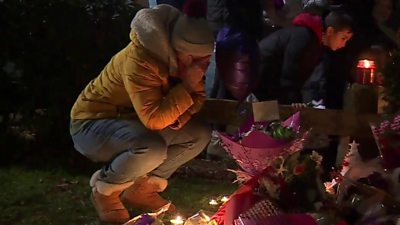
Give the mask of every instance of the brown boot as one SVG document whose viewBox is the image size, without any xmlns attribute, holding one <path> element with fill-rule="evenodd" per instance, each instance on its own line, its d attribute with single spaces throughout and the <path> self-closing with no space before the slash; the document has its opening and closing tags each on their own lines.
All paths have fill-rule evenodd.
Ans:
<svg viewBox="0 0 400 225">
<path fill-rule="evenodd" d="M 132 185 L 133 182 L 130 182 L 122 184 L 112 184 L 108 183 L 98 180 L 99 171 L 97 171 L 92 177 L 90 182 L 92 187 L 91 199 L 94 206 L 101 221 L 105 222 L 116 223 L 123 223 L 127 222 L 130 218 L 128 210 L 125 208 L 120 199 L 120 195 L 123 190 Z"/>
<path fill-rule="evenodd" d="M 170 202 L 163 198 L 157 193 L 164 191 L 167 186 L 168 182 L 164 179 L 159 177 L 151 176 L 144 176 L 135 180 L 134 184 L 123 192 L 121 196 L 121 199 L 123 203 L 133 208 L 140 209 L 156 211 L 157 210 L 169 203 Z M 172 214 L 175 210 L 175 205 L 171 204 L 167 212 Z"/>
</svg>

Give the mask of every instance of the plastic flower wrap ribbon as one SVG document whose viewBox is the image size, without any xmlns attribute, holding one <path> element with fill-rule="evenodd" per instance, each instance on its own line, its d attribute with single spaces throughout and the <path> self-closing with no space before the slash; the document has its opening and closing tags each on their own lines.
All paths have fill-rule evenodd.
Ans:
<svg viewBox="0 0 400 225">
<path fill-rule="evenodd" d="M 269 123 L 267 122 L 254 122 L 254 118 L 251 118 L 240 127 L 238 133 L 232 136 L 221 133 L 219 133 L 223 147 L 236 161 L 241 168 L 250 176 L 256 176 L 261 174 L 269 165 L 272 160 L 278 157 L 296 152 L 302 149 L 308 132 L 305 132 L 301 137 L 277 138 L 272 136 L 285 136 L 288 129 L 290 129 L 296 136 L 299 132 L 300 128 L 300 113 L 297 112 L 283 122 L 282 121 L 282 126 L 271 130 L 270 133 L 264 132 L 263 128 L 267 127 Z"/>
</svg>

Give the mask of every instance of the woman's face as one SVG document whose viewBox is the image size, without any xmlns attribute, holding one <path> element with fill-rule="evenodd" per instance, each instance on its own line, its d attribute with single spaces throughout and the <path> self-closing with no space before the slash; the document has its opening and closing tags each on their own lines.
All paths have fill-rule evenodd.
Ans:
<svg viewBox="0 0 400 225">
<path fill-rule="evenodd" d="M 385 23 L 390 17 L 392 13 L 393 9 L 393 4 L 392 0 L 375 0 L 375 4 L 373 9 L 372 11 L 372 15 L 377 23 Z"/>
<path fill-rule="evenodd" d="M 331 27 L 328 27 L 325 37 L 325 42 L 324 44 L 332 50 L 335 51 L 341 48 L 345 47 L 346 43 L 352 38 L 353 34 L 351 30 L 349 29 L 344 29 L 339 31 L 335 31 L 335 29 Z"/>
</svg>

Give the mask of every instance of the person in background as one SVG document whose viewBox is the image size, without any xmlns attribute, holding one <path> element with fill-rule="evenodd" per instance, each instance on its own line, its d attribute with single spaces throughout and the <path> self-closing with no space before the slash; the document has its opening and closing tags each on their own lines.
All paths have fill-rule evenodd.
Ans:
<svg viewBox="0 0 400 225">
<path fill-rule="evenodd" d="M 259 67 L 259 59 L 258 40 L 262 37 L 264 28 L 261 1 L 257 0 L 246 1 L 240 0 L 207 0 L 207 19 L 214 32 L 216 39 L 214 57 L 207 75 L 208 96 L 212 98 L 238 100 L 242 103 L 250 93 L 258 75 Z M 217 133 L 213 132 L 211 141 L 207 149 L 207 153 L 206 157 L 212 159 L 218 159 L 226 157 L 226 151 L 220 146 Z M 223 125 L 214 125 L 213 130 L 224 131 L 229 130 L 229 126 Z"/>
<path fill-rule="evenodd" d="M 258 70 L 258 56 L 257 41 L 263 36 L 263 26 L 262 5 L 260 1 L 224 0 L 207 0 L 207 19 L 214 32 L 216 39 L 216 45 L 215 56 L 216 68 L 213 74 L 213 85 L 210 95 L 211 98 L 243 100 L 249 93 L 252 79 Z"/>
<path fill-rule="evenodd" d="M 398 23 L 393 12 L 393 5 L 394 1 L 390 0 L 347 0 L 343 1 L 335 1 L 335 4 L 340 4 L 342 8 L 348 12 L 354 21 L 355 36 L 348 42 L 347 47 L 333 52 L 328 51 L 325 57 L 325 79 L 326 79 L 324 104 L 327 109 L 348 110 L 348 108 L 354 109 L 354 105 L 345 103 L 348 101 L 345 94 L 349 89 L 351 83 L 355 81 L 355 75 L 358 61 L 364 53 L 368 53 L 369 55 L 374 57 L 379 69 L 383 64 L 385 56 L 396 45 L 392 38 L 386 35 L 383 31 L 387 27 L 391 27 L 391 22 Z M 325 170 L 330 169 L 338 164 L 336 162 L 338 152 L 347 151 L 349 137 L 329 136 L 329 146 L 325 149 L 320 149 L 324 154 L 324 159 Z M 369 150 L 360 151 L 364 159 L 377 157 L 378 151 L 370 146 L 376 146 L 373 139 L 358 139 L 357 142 L 365 149 Z"/>
<path fill-rule="evenodd" d="M 258 0 L 249 1 L 231 0 L 207 0 L 207 19 L 216 36 L 219 30 L 225 26 L 232 26 L 239 27 L 246 32 L 259 38 L 263 35 L 263 13 L 262 15 L 263 6 L 262 1 Z"/>
<path fill-rule="evenodd" d="M 344 9 L 349 12 L 355 23 L 355 28 L 356 34 L 349 43 L 348 48 L 344 51 L 342 53 L 344 59 L 336 64 L 337 65 L 344 68 L 346 74 L 352 82 L 354 80 L 354 74 L 358 59 L 362 53 L 374 46 L 379 46 L 387 51 L 390 51 L 399 46 L 400 41 L 396 37 L 396 31 L 399 23 L 398 19 L 396 20 L 397 15 L 394 13 L 395 9 L 393 0 L 347 0 L 345 1 L 339 1 L 343 6 Z"/>
<path fill-rule="evenodd" d="M 355 36 L 348 42 L 347 47 L 336 51 L 326 51 L 323 57 L 323 63 L 319 66 L 322 71 L 319 73 L 314 73 L 315 77 L 322 77 L 324 80 L 322 89 L 323 95 L 323 103 L 326 108 L 340 110 L 346 109 L 345 104 L 345 98 L 346 88 L 349 87 L 351 82 L 354 82 L 354 76 L 357 62 L 364 53 L 368 53 L 370 57 L 375 57 L 375 62 L 380 69 L 383 64 L 386 53 L 396 45 L 395 37 L 386 31 L 391 27 L 395 28 L 398 21 L 394 12 L 394 2 L 391 0 L 348 0 L 344 1 L 334 1 L 349 13 L 354 21 Z M 330 171 L 332 167 L 336 166 L 337 153 L 342 152 L 347 150 L 347 146 L 348 137 L 342 137 L 330 135 L 328 139 L 328 146 L 318 149 L 318 150 L 324 157 L 323 165 L 325 171 Z M 371 151 L 362 151 L 361 153 L 366 155 L 367 158 L 372 158 L 377 155 Z M 375 145 L 370 141 L 362 140 L 363 144 L 358 139 L 357 141 L 363 145 Z M 314 86 L 313 88 L 317 86 L 321 87 L 321 82 L 310 83 L 309 86 Z M 303 101 L 308 103 L 312 95 L 304 96 L 302 97 L 310 97 Z"/>
<path fill-rule="evenodd" d="M 353 35 L 353 22 L 351 17 L 347 14 L 341 11 L 330 11 L 322 21 L 322 16 L 309 13 L 300 13 L 293 21 L 293 27 L 284 28 L 266 37 L 260 42 L 261 60 L 262 69 L 260 85 L 255 93 L 258 99 L 263 100 L 272 100 L 277 99 L 280 104 L 288 104 L 297 109 L 304 107 L 306 103 L 315 100 L 326 99 L 327 89 L 327 74 L 330 62 L 330 54 L 343 48 Z M 330 143 L 328 137 L 314 133 L 306 145 L 320 148 L 322 148 L 317 150 L 324 156 L 323 164 L 324 176 L 329 177 L 330 168 L 335 164 L 336 156 L 336 152 L 325 150 Z M 342 75 L 338 75 L 338 80 Z"/>
<path fill-rule="evenodd" d="M 94 173 L 90 180 L 92 201 L 102 222 L 125 223 L 130 217 L 126 207 L 139 208 L 145 210 L 156 210 L 169 202 L 158 194 L 167 188 L 168 179 L 178 167 L 197 156 L 209 142 L 211 130 L 208 125 L 194 118 L 205 100 L 204 82 L 203 77 L 213 51 L 214 38 L 205 18 L 205 3 L 193 0 L 184 5 L 184 13 L 169 5 L 159 5 L 151 9 L 143 9 L 138 12 L 131 23 L 130 43 L 113 57 L 96 78 L 92 80 L 80 94 L 71 110 L 71 118 L 70 131 L 76 150 L 94 162 L 100 162 L 105 164 L 102 168 Z M 175 209 L 171 204 L 170 211 Z"/>
<path fill-rule="evenodd" d="M 302 103 L 302 97 L 301 91 L 305 83 L 309 78 L 316 67 L 321 61 L 325 48 L 335 51 L 344 47 L 348 41 L 352 38 L 353 33 L 351 16 L 343 12 L 331 11 L 322 22 L 321 16 L 308 13 L 300 13 L 293 21 L 293 26 L 281 29 L 269 35 L 260 41 L 259 45 L 261 56 L 261 76 L 260 83 L 254 93 L 259 100 L 272 100 L 277 99 L 280 104 Z"/>
<path fill-rule="evenodd" d="M 302 11 L 317 13 L 322 13 L 323 9 L 328 5 L 328 0 L 293 0 L 289 1 L 273 0 L 239 1 L 241 0 L 207 0 L 208 5 L 207 18 L 216 35 L 216 51 L 215 55 L 216 67 L 215 73 L 210 76 L 214 76 L 212 92 L 209 96 L 214 98 L 231 99 L 242 101 L 253 91 L 256 83 L 259 72 L 259 51 L 254 49 L 258 42 L 261 38 L 282 27 L 289 26 L 288 20 L 291 20 Z M 264 18 L 263 11 L 265 12 L 268 19 Z"/>
</svg>

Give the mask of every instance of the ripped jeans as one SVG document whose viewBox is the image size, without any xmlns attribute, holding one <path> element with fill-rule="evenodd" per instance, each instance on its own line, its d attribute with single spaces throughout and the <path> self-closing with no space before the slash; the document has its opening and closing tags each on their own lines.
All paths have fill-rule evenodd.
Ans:
<svg viewBox="0 0 400 225">
<path fill-rule="evenodd" d="M 182 165 L 201 153 L 208 143 L 211 135 L 211 129 L 206 125 L 194 119 L 190 120 L 186 125 L 179 130 L 175 130 L 168 128 L 158 131 L 152 131 L 148 129 L 138 120 L 116 119 L 100 119 L 96 120 L 85 121 L 85 126 L 77 132 L 71 135 L 73 140 L 75 149 L 94 162 L 104 162 L 107 164 L 102 168 L 101 179 L 108 183 L 122 183 L 133 181 L 137 178 L 146 174 L 161 177 L 167 179 Z M 75 123 L 80 121 L 73 121 L 70 123 Z"/>
</svg>

